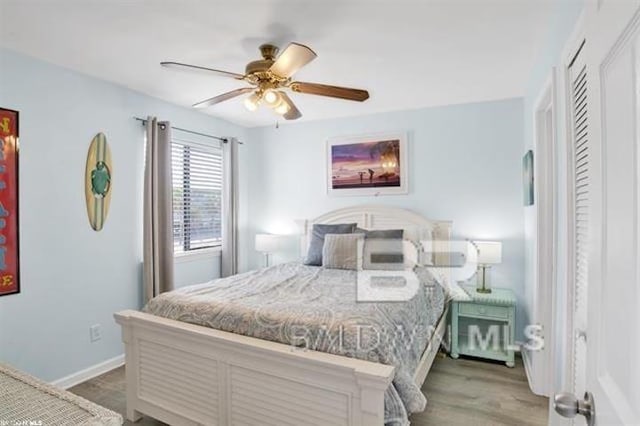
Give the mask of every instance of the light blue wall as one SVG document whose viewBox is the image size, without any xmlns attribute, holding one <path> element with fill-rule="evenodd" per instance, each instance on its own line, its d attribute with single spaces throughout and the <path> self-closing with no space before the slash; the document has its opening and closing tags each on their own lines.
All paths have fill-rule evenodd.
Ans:
<svg viewBox="0 0 640 426">
<path fill-rule="evenodd" d="M 534 148 L 534 107 L 555 67 L 557 76 L 564 71 L 563 65 L 567 59 L 562 57 L 562 53 L 572 34 L 584 7 L 584 0 L 555 0 L 551 19 L 547 28 L 546 41 L 540 50 L 529 80 L 524 101 L 524 144 L 522 153 Z M 556 252 L 558 253 L 556 274 L 557 280 L 556 298 L 559 306 L 566 306 L 566 283 L 567 266 L 566 262 L 567 242 L 567 218 L 566 166 L 567 162 L 566 115 L 563 93 L 564 87 L 557 87 L 556 93 L 559 102 L 556 106 L 556 148 L 555 152 L 557 169 L 556 184 L 556 207 L 557 229 Z M 534 299 L 534 278 L 536 238 L 535 239 L 536 221 L 535 206 L 525 207 L 525 248 L 526 298 L 529 312 Z M 556 320 L 556 330 L 564 331 L 564 309 Z M 556 353 L 558 365 L 562 365 L 568 357 L 560 350 Z M 552 333 L 546 333 L 547 338 Z M 533 319 L 528 317 L 527 322 Z M 559 85 L 561 80 L 557 78 Z M 561 385 L 555 389 L 561 389 Z"/>
<path fill-rule="evenodd" d="M 248 129 L 154 99 L 110 83 L 0 49 L 0 106 L 21 110 L 21 236 L 22 294 L 0 298 L 0 359 L 47 380 L 57 379 L 122 353 L 119 331 L 112 319 L 113 311 L 139 307 L 141 303 L 140 275 L 143 148 L 143 130 L 133 116 L 157 115 L 180 126 L 220 135 L 234 135 L 247 142 L 240 150 L 240 206 L 241 270 L 259 266 L 261 259 L 252 249 L 255 232 L 295 232 L 294 219 L 313 217 L 332 209 L 357 204 L 387 204 L 411 209 L 432 218 L 453 220 L 456 238 L 496 239 L 504 242 L 504 263 L 494 269 L 494 285 L 514 288 L 519 298 L 518 327 L 525 325 L 525 290 L 521 166 L 526 104 L 519 99 L 406 111 L 351 118 Z M 325 139 L 333 136 L 391 131 L 408 130 L 410 161 L 410 194 L 384 197 L 327 197 L 325 185 Z M 96 131 L 106 132 L 114 158 L 114 194 L 110 215 L 104 230 L 97 234 L 88 226 L 84 204 L 83 177 L 87 146 Z M 176 281 L 178 286 L 205 281 L 219 275 L 219 258 L 176 264 Z M 89 325 L 102 323 L 104 339 L 92 345 L 89 341 Z M 296 244 L 292 239 L 288 257 L 294 256 Z"/>
<path fill-rule="evenodd" d="M 495 286 L 514 288 L 520 302 L 524 305 L 524 261 L 521 160 L 523 143 L 523 102 L 519 99 L 404 111 L 333 120 L 283 125 L 278 129 L 270 126 L 248 130 L 250 142 L 246 166 L 250 189 L 249 204 L 250 226 L 242 243 L 241 253 L 247 262 L 245 266 L 258 266 L 261 258 L 253 249 L 253 234 L 260 232 L 295 233 L 294 219 L 312 218 L 333 209 L 360 204 L 386 204 L 410 209 L 431 218 L 453 220 L 455 238 L 492 239 L 503 241 L 504 263 L 494 268 Z M 410 194 L 377 197 L 329 197 L 326 193 L 325 166 L 325 140 L 334 136 L 394 131 L 407 130 L 409 138 Z M 523 326 L 523 311 L 518 308 L 518 327 Z M 296 257 L 294 241 L 286 259 Z"/>
<path fill-rule="evenodd" d="M 174 266 L 175 284 L 176 287 L 183 287 L 188 285 L 197 284 L 209 281 L 214 278 L 220 277 L 220 269 L 221 267 L 219 253 L 204 259 L 197 257 L 186 257 L 181 259 L 177 259 Z"/>
<path fill-rule="evenodd" d="M 244 137 L 244 129 L 215 118 L 157 100 L 121 87 L 5 50 L 0 50 L 0 106 L 20 110 L 20 226 L 21 294 L 0 297 L 0 359 L 46 380 L 55 380 L 121 354 L 123 350 L 119 330 L 113 320 L 113 313 L 124 308 L 139 308 L 141 304 L 141 233 L 143 150 L 143 127 L 131 117 L 151 115 L 170 120 L 176 125 L 208 133 Z M 113 159 L 113 195 L 110 214 L 103 230 L 95 233 L 88 224 L 84 198 L 84 169 L 89 142 L 97 132 L 105 132 L 111 147 Z M 215 274 L 220 266 L 207 263 L 185 272 L 181 266 L 177 268 L 176 278 L 179 284 L 202 281 L 203 275 Z M 89 327 L 97 322 L 102 325 L 103 339 L 93 345 L 89 340 Z M 220 262 L 218 257 L 204 262 Z"/>
</svg>

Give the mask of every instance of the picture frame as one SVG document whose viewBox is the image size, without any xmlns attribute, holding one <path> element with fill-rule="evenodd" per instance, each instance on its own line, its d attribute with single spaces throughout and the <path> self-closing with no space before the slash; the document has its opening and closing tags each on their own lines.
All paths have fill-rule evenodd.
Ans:
<svg viewBox="0 0 640 426">
<path fill-rule="evenodd" d="M 523 200 L 524 206 L 529 206 L 533 205 L 535 201 L 534 196 L 535 191 L 534 184 L 534 155 L 532 150 L 528 150 L 523 159 Z"/>
<path fill-rule="evenodd" d="M 0 187 L 0 217 L 2 217 L 2 227 L 0 227 L 0 278 L 0 296 L 20 293 L 19 239 L 19 112 L 11 109 L 0 108 L 0 168 L 3 172 Z"/>
<path fill-rule="evenodd" d="M 372 196 L 408 194 L 408 173 L 409 169 L 408 158 L 407 136 L 406 132 L 383 133 L 335 137 L 327 139 L 326 150 L 327 195 L 332 196 Z"/>
</svg>

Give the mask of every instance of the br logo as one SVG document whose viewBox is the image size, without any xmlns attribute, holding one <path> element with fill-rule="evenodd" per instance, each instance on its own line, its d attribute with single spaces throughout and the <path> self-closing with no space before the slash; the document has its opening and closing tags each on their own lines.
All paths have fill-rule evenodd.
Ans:
<svg viewBox="0 0 640 426">
<path fill-rule="evenodd" d="M 356 301 L 361 302 L 397 302 L 410 300 L 416 295 L 422 284 L 424 270 L 430 271 L 435 278 L 435 282 L 447 291 L 452 291 L 449 282 L 463 282 L 469 279 L 475 272 L 477 268 L 477 259 L 469 255 L 469 241 L 447 241 L 445 245 L 437 241 L 422 241 L 415 243 L 404 239 L 402 243 L 401 262 L 394 264 L 373 265 L 372 259 L 375 254 L 358 247 L 358 264 Z M 448 263 L 443 265 L 441 260 L 436 265 L 435 261 L 439 254 Z M 389 248 L 398 250 L 396 246 L 387 246 L 380 252 L 389 253 Z M 383 246 L 377 246 L 378 251 Z"/>
<path fill-rule="evenodd" d="M 376 265 L 372 260 L 375 254 L 359 249 L 359 257 L 358 264 L 366 266 L 357 270 L 357 292 L 356 301 L 361 302 L 398 302 L 411 300 L 417 293 L 420 287 L 420 280 L 414 271 L 419 261 L 420 248 L 406 240 L 402 242 L 402 262 L 393 264 L 389 263 L 383 263 Z M 363 258 L 368 255 L 370 259 Z"/>
</svg>

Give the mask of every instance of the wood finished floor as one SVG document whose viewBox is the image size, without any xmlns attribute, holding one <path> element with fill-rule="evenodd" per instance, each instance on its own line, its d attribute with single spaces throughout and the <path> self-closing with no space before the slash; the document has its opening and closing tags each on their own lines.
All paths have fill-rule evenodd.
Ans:
<svg viewBox="0 0 640 426">
<path fill-rule="evenodd" d="M 510 369 L 501 364 L 465 359 L 454 360 L 448 357 L 438 356 L 422 388 L 428 400 L 426 412 L 413 415 L 411 419 L 411 426 L 468 426 L 508 426 L 547 425 L 547 398 L 535 396 L 529 389 L 521 359 L 516 358 L 516 368 Z M 72 392 L 98 404 L 118 412 L 125 418 L 125 391 L 124 366 L 69 389 Z M 163 425 L 163 423 L 145 416 L 140 422 L 132 423 L 125 420 L 125 425 Z"/>
<path fill-rule="evenodd" d="M 530 391 L 521 358 L 516 357 L 516 366 L 510 369 L 503 364 L 461 358 L 456 360 L 449 357 L 438 356 L 432 367 L 422 388 L 427 400 L 427 407 L 424 412 L 415 414 L 410 418 L 412 426 L 424 426 L 428 425 L 447 426 L 469 425 L 480 426 L 543 426 L 548 424 L 548 398 L 537 396 Z"/>
</svg>

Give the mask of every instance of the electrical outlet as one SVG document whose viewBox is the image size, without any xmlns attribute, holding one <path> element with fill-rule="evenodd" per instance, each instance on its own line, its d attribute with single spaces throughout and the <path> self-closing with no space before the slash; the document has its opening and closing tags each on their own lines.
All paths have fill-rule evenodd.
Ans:
<svg viewBox="0 0 640 426">
<path fill-rule="evenodd" d="M 91 342 L 95 342 L 101 340 L 102 336 L 101 331 L 101 326 L 100 324 L 96 324 L 90 327 L 90 340 Z"/>
</svg>

